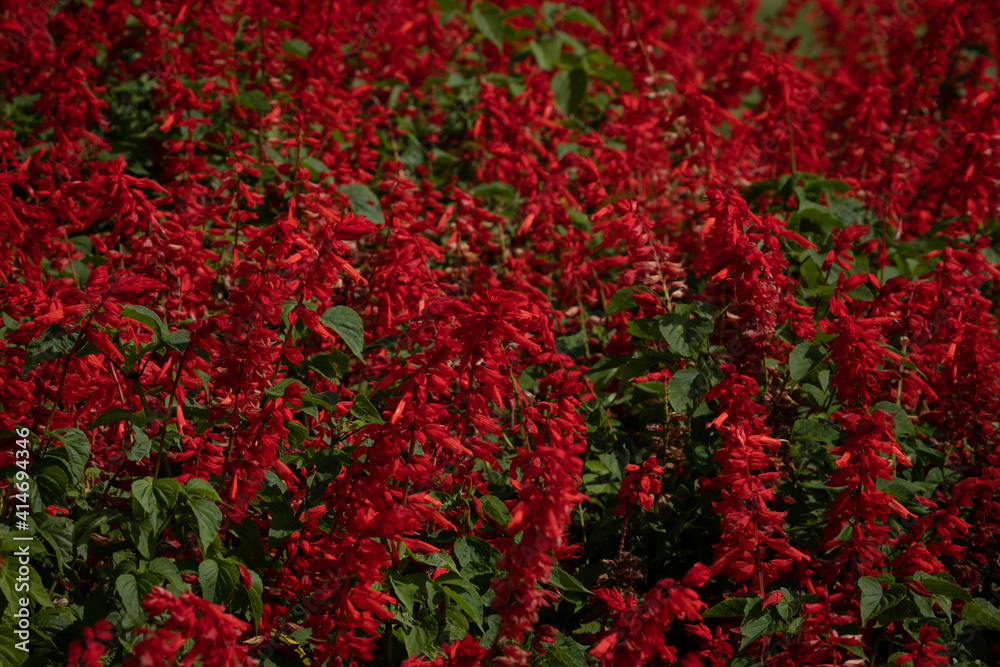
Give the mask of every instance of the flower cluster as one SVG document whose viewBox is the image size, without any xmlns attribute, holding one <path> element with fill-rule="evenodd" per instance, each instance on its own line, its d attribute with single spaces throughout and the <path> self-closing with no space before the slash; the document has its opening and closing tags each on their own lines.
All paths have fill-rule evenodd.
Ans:
<svg viewBox="0 0 1000 667">
<path fill-rule="evenodd" d="M 995 663 L 1000 641 L 1000 423 L 1000 81 L 996 3 L 696 0 L 676 6 L 651 0 L 416 0 L 373 8 L 356 1 L 0 0 L 0 511 L 0 542 L 14 524 L 35 536 L 25 592 L 1 585 L 2 609 L 33 607 L 38 664 L 389 665 L 892 664 Z M 26 427 L 32 447 L 7 444 Z"/>
</svg>

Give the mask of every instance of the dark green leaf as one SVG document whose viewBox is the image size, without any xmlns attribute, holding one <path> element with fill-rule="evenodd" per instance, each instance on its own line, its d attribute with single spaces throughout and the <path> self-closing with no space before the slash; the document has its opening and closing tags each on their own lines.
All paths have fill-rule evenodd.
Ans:
<svg viewBox="0 0 1000 667">
<path fill-rule="evenodd" d="M 448 586 L 441 585 L 440 588 L 444 594 L 456 602 L 463 611 L 482 629 L 484 616 L 483 612 L 484 604 L 482 598 L 474 589 L 464 588 L 457 590 Z"/>
<path fill-rule="evenodd" d="M 68 481 L 67 475 L 63 467 L 51 465 L 45 467 L 33 477 L 41 498 L 44 504 L 53 504 L 61 506 L 65 505 L 66 492 Z"/>
<path fill-rule="evenodd" d="M 336 349 L 329 352 L 316 354 L 310 357 L 306 360 L 305 365 L 310 369 L 315 371 L 327 379 L 335 380 L 339 379 L 342 373 L 349 368 L 350 362 L 350 357 Z"/>
<path fill-rule="evenodd" d="M 129 449 L 127 456 L 128 460 L 133 461 L 140 461 L 148 456 L 151 449 L 151 441 L 143 429 L 136 425 L 133 425 L 132 428 L 135 445 Z"/>
<path fill-rule="evenodd" d="M 282 41 L 282 48 L 285 53 L 298 57 L 305 58 L 309 55 L 310 48 L 309 44 L 300 39 L 294 38 Z"/>
<path fill-rule="evenodd" d="M 812 370 L 822 362 L 825 356 L 817 347 L 812 344 L 804 341 L 795 347 L 789 356 L 789 369 L 792 382 L 796 384 L 809 374 Z"/>
<path fill-rule="evenodd" d="M 534 40 L 529 43 L 529 47 L 537 62 L 540 68 L 545 71 L 550 71 L 558 61 L 561 49 L 561 41 L 557 38 L 552 38 L 548 36 L 543 36 L 538 40 Z"/>
<path fill-rule="evenodd" d="M 495 44 L 498 50 L 502 50 L 504 22 L 504 16 L 502 11 L 495 5 L 489 2 L 478 2 L 472 7 L 471 17 L 474 24 L 484 36 Z"/>
<path fill-rule="evenodd" d="M 672 407 L 679 413 L 686 413 L 689 407 L 702 393 L 702 376 L 697 370 L 686 368 L 675 372 L 667 385 L 667 396 Z"/>
<path fill-rule="evenodd" d="M 134 626 L 139 626 L 143 624 L 145 620 L 145 614 L 141 606 L 138 584 L 136 578 L 133 574 L 121 574 L 116 580 L 116 590 Z"/>
<path fill-rule="evenodd" d="M 85 433 L 79 429 L 73 428 L 66 428 L 56 432 L 57 436 L 64 446 L 69 458 L 70 468 L 74 482 L 80 481 L 90 456 L 90 443 Z"/>
<path fill-rule="evenodd" d="M 43 515 L 35 518 L 37 532 L 52 548 L 52 552 L 56 558 L 60 573 L 64 567 L 73 561 L 73 547 L 72 536 L 74 524 L 69 518 L 62 516 L 55 516 Z"/>
<path fill-rule="evenodd" d="M 683 314 L 669 313 L 660 317 L 659 328 L 661 334 L 671 349 L 684 357 L 690 357 L 700 350 L 714 328 L 712 320 L 697 314 L 693 318 Z"/>
<path fill-rule="evenodd" d="M 914 579 L 924 585 L 929 592 L 938 595 L 942 595 L 950 599 L 959 599 L 969 601 L 973 599 L 967 590 L 951 581 L 938 576 L 933 576 L 923 572 L 918 572 L 914 574 Z"/>
<path fill-rule="evenodd" d="M 198 539 L 202 554 L 206 553 L 209 547 L 217 538 L 222 519 L 222 514 L 215 502 L 202 498 L 189 498 L 188 503 L 195 517 L 198 527 Z"/>
<path fill-rule="evenodd" d="M 987 600 L 980 598 L 975 598 L 964 605 L 961 616 L 963 620 L 967 620 L 991 629 L 1000 631 L 1000 610 Z"/>
<path fill-rule="evenodd" d="M 378 411 L 364 394 L 358 394 L 354 400 L 350 412 L 352 416 L 367 424 L 383 424 L 384 420 Z"/>
<path fill-rule="evenodd" d="M 563 590 L 589 594 L 590 590 L 586 588 L 583 584 L 574 577 L 557 566 L 553 566 L 551 570 L 550 583 L 557 588 Z"/>
<path fill-rule="evenodd" d="M 567 115 L 572 115 L 584 100 L 586 92 L 588 79 L 586 72 L 580 67 L 569 71 L 561 71 L 552 78 L 551 85 L 555 101 L 563 112 Z"/>
<path fill-rule="evenodd" d="M 559 662 L 567 667 L 579 667 L 590 664 L 587 648 L 583 645 L 564 635 L 557 635 L 554 641 L 550 646 L 553 654 Z"/>
<path fill-rule="evenodd" d="M 364 330 L 363 323 L 359 315 L 352 309 L 346 306 L 332 306 L 320 318 L 323 323 L 339 335 L 358 358 L 364 360 L 363 354 L 364 342 Z"/>
<path fill-rule="evenodd" d="M 265 114 L 270 113 L 271 109 L 270 104 L 264 93 L 259 90 L 251 90 L 239 95 L 236 99 L 242 105 L 260 113 Z"/>
<path fill-rule="evenodd" d="M 597 30 L 602 33 L 606 34 L 607 30 L 603 26 L 595 17 L 586 10 L 581 7 L 575 6 L 570 6 L 561 16 L 562 20 L 584 24 Z"/>
<path fill-rule="evenodd" d="M 505 527 L 510 523 L 512 516 L 510 512 L 500 499 L 491 495 L 485 495 L 480 498 L 484 513 L 499 524 Z"/>
<path fill-rule="evenodd" d="M 369 187 L 361 183 L 353 183 L 341 186 L 338 190 L 347 195 L 350 201 L 351 207 L 354 212 L 366 218 L 371 222 L 375 224 L 384 224 L 385 220 L 378 197 L 375 194 Z"/>
<path fill-rule="evenodd" d="M 193 477 L 189 479 L 186 485 L 186 491 L 188 495 L 195 494 L 220 502 L 221 499 L 218 493 L 211 483 L 203 479 Z"/>
<path fill-rule="evenodd" d="M 202 589 L 202 597 L 209 601 L 215 601 L 219 574 L 219 566 L 217 562 L 211 559 L 206 559 L 199 564 L 198 571 L 198 575 L 199 583 Z"/>
<path fill-rule="evenodd" d="M 286 378 L 267 388 L 265 391 L 266 396 L 275 398 L 283 396 L 288 387 L 293 384 L 299 384 L 301 387 L 302 383 L 298 380 L 293 378 Z"/>
<path fill-rule="evenodd" d="M 861 619 L 863 624 L 867 624 L 869 620 L 877 611 L 884 595 L 882 585 L 873 577 L 862 577 L 858 579 L 858 586 L 862 592 L 860 603 Z"/>
<path fill-rule="evenodd" d="M 85 429 L 89 431 L 101 426 L 122 421 L 127 421 L 131 422 L 133 419 L 133 415 L 130 411 L 123 408 L 111 408 L 103 413 Z"/>
<path fill-rule="evenodd" d="M 473 536 L 464 536 L 456 540 L 453 549 L 456 557 L 464 569 L 469 566 L 485 568 L 487 570 L 494 570 L 496 561 L 503 554 L 483 539 Z"/>
<path fill-rule="evenodd" d="M 150 328 L 154 335 L 154 340 L 159 341 L 168 334 L 169 330 L 157 314 L 145 306 L 131 304 L 122 306 L 121 311 L 122 316 L 135 320 L 144 324 Z"/>
<path fill-rule="evenodd" d="M 162 337 L 162 342 L 172 348 L 178 351 L 184 351 L 189 343 L 191 335 L 189 331 L 175 330 L 176 331 L 171 331 Z"/>
<path fill-rule="evenodd" d="M 419 592 L 419 587 L 415 584 L 409 581 L 405 581 L 390 573 L 389 581 L 395 595 L 399 602 L 409 613 L 413 613 L 414 596 Z"/>
<path fill-rule="evenodd" d="M 715 618 L 744 617 L 748 606 L 760 598 L 756 596 L 750 597 L 738 597 L 725 599 L 713 606 L 702 614 L 703 618 Z"/>
<path fill-rule="evenodd" d="M 610 315 L 625 311 L 637 307 L 637 303 L 632 296 L 635 292 L 640 290 L 649 291 L 645 288 L 634 286 L 629 286 L 619 290 L 609 299 L 606 315 Z"/>
<path fill-rule="evenodd" d="M 915 437 L 916 433 L 912 420 L 900 406 L 895 403 L 886 401 L 882 401 L 872 406 L 875 408 L 893 415 L 894 433 L 897 438 L 910 437 Z"/>
<path fill-rule="evenodd" d="M 151 572 L 155 572 L 163 576 L 174 588 L 179 589 L 175 593 L 185 590 L 185 585 L 180 572 L 175 562 L 169 559 L 161 557 L 157 557 L 149 563 L 147 567 Z"/>
<path fill-rule="evenodd" d="M 414 626 L 403 630 L 404 638 L 404 645 L 409 656 L 414 656 L 418 655 L 424 651 L 438 634 L 438 623 L 436 617 L 430 612 L 425 612 L 418 617 Z"/>
<path fill-rule="evenodd" d="M 771 624 L 771 619 L 769 609 L 763 609 L 763 600 L 758 598 L 749 609 L 741 624 L 742 641 L 740 647 L 741 652 L 747 646 L 761 637 L 766 633 Z"/>
</svg>

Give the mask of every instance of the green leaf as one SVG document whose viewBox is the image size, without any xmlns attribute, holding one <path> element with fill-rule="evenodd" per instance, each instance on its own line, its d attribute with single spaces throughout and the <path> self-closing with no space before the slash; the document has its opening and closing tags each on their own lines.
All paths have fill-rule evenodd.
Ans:
<svg viewBox="0 0 1000 667">
<path fill-rule="evenodd" d="M 418 655 L 424 651 L 438 634 L 438 622 L 432 612 L 426 612 L 417 618 L 415 625 L 403 631 L 404 640 L 404 645 L 410 657 Z"/>
<path fill-rule="evenodd" d="M 186 589 L 185 583 L 177 566 L 173 560 L 161 557 L 157 557 L 148 564 L 149 571 L 159 573 L 177 590 L 171 591 L 178 594 Z"/>
<path fill-rule="evenodd" d="M 950 599 L 959 599 L 969 601 L 973 599 L 967 590 L 951 581 L 938 576 L 933 576 L 923 572 L 916 572 L 913 578 L 924 585 L 928 591 L 936 595 L 942 595 Z"/>
<path fill-rule="evenodd" d="M 480 199 L 495 198 L 509 198 L 515 195 L 517 191 L 512 185 L 499 181 L 479 184 L 472 188 L 471 192 L 475 197 Z"/>
<path fill-rule="evenodd" d="M 684 314 L 669 313 L 660 317 L 659 328 L 661 334 L 671 349 L 687 359 L 700 350 L 714 328 L 712 320 L 699 314 L 691 318 Z"/>
<path fill-rule="evenodd" d="M 258 626 L 262 617 L 263 609 L 262 595 L 263 593 L 263 584 L 259 575 L 255 571 L 250 571 L 251 582 L 249 590 L 250 605 L 255 627 Z"/>
<path fill-rule="evenodd" d="M 564 635 L 557 635 L 551 645 L 551 650 L 553 654 L 559 662 L 567 667 L 578 667 L 590 664 L 590 660 L 585 646 Z"/>
<path fill-rule="evenodd" d="M 251 90 L 241 94 L 236 98 L 237 102 L 246 107 L 263 114 L 270 113 L 271 109 L 269 101 L 263 92 L 259 90 Z"/>
<path fill-rule="evenodd" d="M 322 323 L 334 331 L 343 339 L 355 356 L 363 361 L 364 335 L 363 323 L 359 315 L 352 309 L 346 306 L 338 305 L 330 308 L 320 317 Z"/>
<path fill-rule="evenodd" d="M 749 609 L 741 624 L 742 641 L 740 647 L 741 652 L 747 646 L 761 637 L 766 633 L 771 624 L 771 620 L 769 609 L 763 609 L 763 600 L 758 598 Z"/>
<path fill-rule="evenodd" d="M 390 573 L 389 578 L 389 582 L 397 599 L 409 613 L 413 612 L 414 597 L 420 588 L 414 583 L 401 579 L 396 575 Z"/>
<path fill-rule="evenodd" d="M 73 561 L 73 547 L 72 536 L 74 524 L 68 517 L 43 515 L 34 519 L 38 535 L 44 539 L 52 548 L 52 552 L 56 558 L 57 564 L 60 572 Z"/>
<path fill-rule="evenodd" d="M 65 502 L 68 479 L 66 472 L 62 467 L 51 465 L 45 467 L 33 477 L 39 491 L 39 495 L 44 504 L 54 504 L 63 506 Z"/>
<path fill-rule="evenodd" d="M 491 495 L 485 495 L 480 498 L 484 513 L 490 518 L 500 525 L 505 527 L 510 523 L 512 516 L 508 509 L 499 498 Z"/>
<path fill-rule="evenodd" d="M 378 411 L 364 394 L 358 394 L 355 398 L 352 406 L 350 410 L 351 415 L 367 424 L 383 424 L 384 420 Z"/>
<path fill-rule="evenodd" d="M 204 555 L 210 546 L 217 538 L 222 519 L 221 511 L 215 502 L 202 498 L 189 498 L 188 503 L 195 517 L 198 527 L 198 540 L 201 551 Z"/>
<path fill-rule="evenodd" d="M 69 458 L 70 471 L 76 483 L 81 479 L 90 455 L 91 448 L 89 440 L 84 432 L 76 428 L 66 428 L 56 432 L 57 436 L 62 443 Z"/>
<path fill-rule="evenodd" d="M 287 54 L 302 58 L 306 58 L 310 51 L 310 45 L 301 39 L 295 38 L 282 41 L 282 50 Z"/>
<path fill-rule="evenodd" d="M 79 337 L 78 333 L 66 333 L 56 326 L 45 330 L 41 336 L 31 341 L 27 348 L 27 356 L 23 369 L 26 373 L 43 361 L 57 359 L 66 357 L 76 345 Z M 96 347 L 85 337 L 76 354 L 78 358 L 96 353 Z"/>
<path fill-rule="evenodd" d="M 558 566 L 553 566 L 551 570 L 550 583 L 557 588 L 563 590 L 589 594 L 591 591 L 584 586 L 581 582 Z"/>
<path fill-rule="evenodd" d="M 563 112 L 567 115 L 572 115 L 584 100 L 586 92 L 588 79 L 586 72 L 581 68 L 576 68 L 569 71 L 561 71 L 554 76 L 551 81 L 551 86 L 555 101 Z"/>
<path fill-rule="evenodd" d="M 233 527 L 233 531 L 239 539 L 242 544 L 233 552 L 238 554 L 245 563 L 255 569 L 264 570 L 268 565 L 268 559 L 261 534 L 253 520 L 249 518 L 245 518 Z"/>
<path fill-rule="evenodd" d="M 702 614 L 703 618 L 715 618 L 744 617 L 746 613 L 747 607 L 760 598 L 757 596 L 749 596 L 745 597 L 738 597 L 725 599 L 713 606 Z"/>
<path fill-rule="evenodd" d="M 306 157 L 302 157 L 300 161 L 301 165 L 306 167 L 314 178 L 318 178 L 329 170 L 326 164 L 320 160 L 307 155 Z"/>
<path fill-rule="evenodd" d="M 441 585 L 440 588 L 443 593 L 457 603 L 462 610 L 482 629 L 483 627 L 484 614 L 483 609 L 485 605 L 481 597 L 474 587 L 458 590 L 454 589 L 449 586 Z"/>
<path fill-rule="evenodd" d="M 430 553 L 411 553 L 411 557 L 416 561 L 436 568 L 439 567 L 444 568 L 450 572 L 458 574 L 458 568 L 450 554 L 444 551 L 438 551 Z"/>
<path fill-rule="evenodd" d="M 186 485 L 186 491 L 188 495 L 195 494 L 206 497 L 217 502 L 222 502 L 218 493 L 211 483 L 203 479 L 194 477 L 189 479 Z"/>
<path fill-rule="evenodd" d="M 463 568 L 472 568 L 477 573 L 495 571 L 496 560 L 503 554 L 483 539 L 473 536 L 462 536 L 454 542 L 453 552 Z"/>
<path fill-rule="evenodd" d="M 338 191 L 347 195 L 350 201 L 351 207 L 354 212 L 366 218 L 374 224 L 385 224 L 385 220 L 378 197 L 369 187 L 361 183 L 352 183 L 339 187 Z"/>
<path fill-rule="evenodd" d="M 838 440 L 840 433 L 836 428 L 824 424 L 814 419 L 799 419 L 794 422 L 792 433 L 792 440 L 811 440 L 824 443 L 834 443 Z"/>
<path fill-rule="evenodd" d="M 122 574 L 116 580 L 115 588 L 124 606 L 124 607 L 134 626 L 139 626 L 143 624 L 146 617 L 141 605 L 138 584 L 136 578 L 133 574 Z"/>
<path fill-rule="evenodd" d="M 350 357 L 339 350 L 334 349 L 329 352 L 316 354 L 310 357 L 305 361 L 305 365 L 310 369 L 331 380 L 338 380 L 343 373 L 349 368 L 350 362 Z"/>
<path fill-rule="evenodd" d="M 265 389 L 265 395 L 274 398 L 282 397 L 289 386 L 293 384 L 303 385 L 300 381 L 294 378 L 286 378 Z"/>
<path fill-rule="evenodd" d="M 122 408 L 111 408 L 103 413 L 85 429 L 89 431 L 101 426 L 122 421 L 127 421 L 131 422 L 133 419 L 133 414 L 129 410 Z"/>
<path fill-rule="evenodd" d="M 529 43 L 529 47 L 537 62 L 540 68 L 545 71 L 550 71 L 558 61 L 560 55 L 562 43 L 558 38 L 553 38 L 546 35 L 538 40 L 534 40 Z"/>
<path fill-rule="evenodd" d="M 198 571 L 198 577 L 199 583 L 202 589 L 202 597 L 206 600 L 213 602 L 216 601 L 216 591 L 218 583 L 219 573 L 219 566 L 217 562 L 211 559 L 206 559 L 199 564 Z"/>
<path fill-rule="evenodd" d="M 179 330 L 171 331 L 162 337 L 162 342 L 168 346 L 178 351 L 184 351 L 189 343 L 191 335 L 189 331 Z"/>
<path fill-rule="evenodd" d="M 968 602 L 963 607 L 961 616 L 963 620 L 966 620 L 991 629 L 1000 631 L 1000 610 L 987 600 L 980 598 L 976 598 Z"/>
<path fill-rule="evenodd" d="M 638 306 L 637 302 L 633 299 L 633 294 L 638 291 L 651 292 L 648 288 L 641 286 L 628 286 L 617 291 L 609 300 L 606 315 L 610 315 L 629 310 Z"/>
<path fill-rule="evenodd" d="M 180 483 L 173 479 L 169 478 L 162 478 L 153 481 L 153 493 L 159 510 L 166 513 L 173 509 L 184 488 Z"/>
<path fill-rule="evenodd" d="M 168 334 L 169 330 L 157 314 L 149 308 L 140 305 L 130 304 L 121 307 L 121 315 L 130 319 L 135 320 L 149 327 L 152 331 L 154 335 L 154 339 L 158 342 Z"/>
<path fill-rule="evenodd" d="M 792 382 L 796 384 L 809 374 L 812 370 L 822 362 L 825 356 L 818 348 L 811 343 L 807 342 L 803 342 L 795 347 L 789 356 L 789 369 Z"/>
<path fill-rule="evenodd" d="M 916 432 L 912 420 L 900 406 L 895 403 L 887 401 L 881 401 L 873 406 L 874 408 L 888 413 L 893 416 L 894 429 L 894 433 L 897 439 L 905 437 L 916 437 Z"/>
<path fill-rule="evenodd" d="M 127 457 L 129 461 L 140 461 L 150 454 L 151 446 L 151 441 L 143 429 L 136 425 L 132 425 L 132 429 L 135 442 L 135 445 L 128 450 Z"/>
<path fill-rule="evenodd" d="M 686 368 L 675 372 L 667 385 L 667 398 L 676 412 L 686 413 L 691 403 L 701 395 L 702 377 L 697 370 Z"/>
<path fill-rule="evenodd" d="M 14 633 L 15 627 L 9 618 L 10 615 L 5 613 L 0 624 L 0 664 L 10 667 L 21 667 L 31 654 L 27 651 L 21 649 L 24 647 L 23 641 Z M 17 644 L 21 644 L 20 649 Z"/>
<path fill-rule="evenodd" d="M 498 50 L 502 50 L 504 23 L 504 16 L 502 11 L 495 5 L 489 2 L 478 2 L 473 5 L 471 17 L 474 24 L 484 36 L 495 44 Z"/>
<path fill-rule="evenodd" d="M 156 513 L 157 507 L 157 503 L 152 488 L 153 478 L 141 478 L 143 479 L 134 480 L 131 487 L 131 493 L 133 501 L 138 503 L 139 507 L 143 509 L 146 515 L 152 516 Z"/>
<path fill-rule="evenodd" d="M 869 620 L 877 611 L 884 595 L 882 585 L 873 577 L 862 577 L 858 579 L 858 586 L 862 593 L 860 603 L 861 619 L 863 624 L 867 624 Z"/>
<path fill-rule="evenodd" d="M 561 16 L 562 20 L 584 24 L 604 34 L 608 32 L 596 18 L 586 10 L 580 7 L 573 6 L 567 9 Z"/>
</svg>

